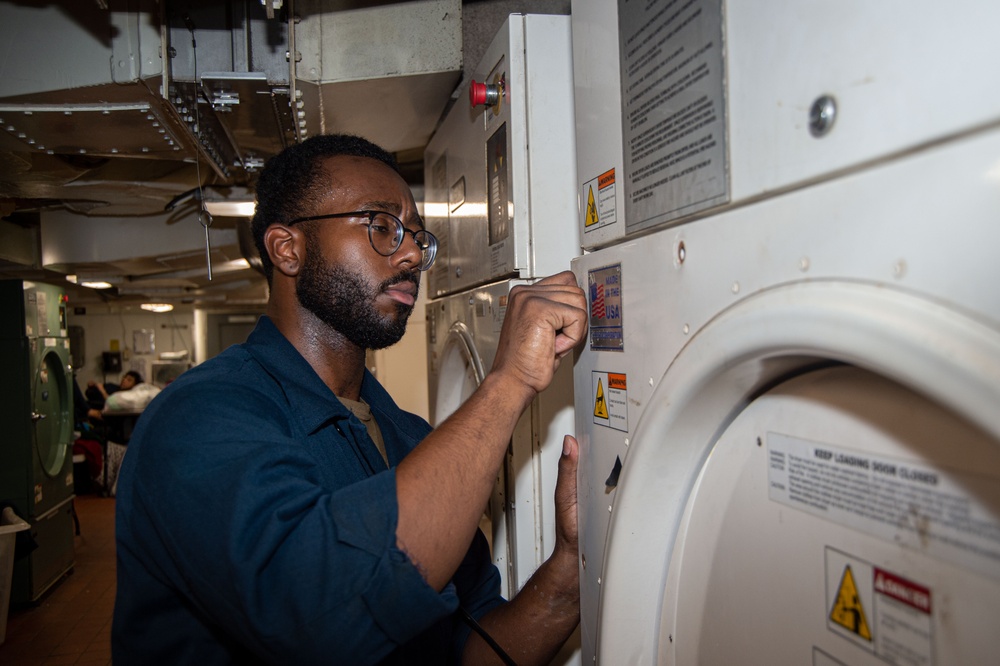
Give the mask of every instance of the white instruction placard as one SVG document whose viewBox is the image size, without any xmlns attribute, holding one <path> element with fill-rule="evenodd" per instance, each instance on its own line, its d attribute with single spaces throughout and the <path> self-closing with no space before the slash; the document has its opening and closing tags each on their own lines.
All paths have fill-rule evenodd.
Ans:
<svg viewBox="0 0 1000 666">
<path fill-rule="evenodd" d="M 618 0 L 619 16 L 625 206 L 626 228 L 630 233 L 726 202 L 729 198 L 727 138 L 726 134 L 724 41 L 722 0 L 648 0 L 641 2 Z"/>
<path fill-rule="evenodd" d="M 1000 580 L 1000 523 L 993 508 L 1000 506 L 1000 483 L 994 478 L 956 472 L 915 461 L 889 458 L 843 447 L 809 441 L 772 432 L 767 434 L 769 499 L 892 542 L 908 546 L 937 558 Z"/>
</svg>

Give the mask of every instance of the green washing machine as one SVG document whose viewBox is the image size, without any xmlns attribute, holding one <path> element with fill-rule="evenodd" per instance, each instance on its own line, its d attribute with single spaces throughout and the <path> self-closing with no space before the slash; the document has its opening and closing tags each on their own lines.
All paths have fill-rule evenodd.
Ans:
<svg viewBox="0 0 1000 666">
<path fill-rule="evenodd" d="M 18 280 L 2 280 L 0 285 L 0 423 L 4 423 L 4 435 L 0 440 L 0 505 L 10 505 L 31 524 L 31 536 L 37 546 L 28 556 L 15 561 L 11 598 L 13 603 L 34 602 L 73 567 L 73 398 L 69 337 L 67 333 L 65 292 L 54 286 Z"/>
</svg>

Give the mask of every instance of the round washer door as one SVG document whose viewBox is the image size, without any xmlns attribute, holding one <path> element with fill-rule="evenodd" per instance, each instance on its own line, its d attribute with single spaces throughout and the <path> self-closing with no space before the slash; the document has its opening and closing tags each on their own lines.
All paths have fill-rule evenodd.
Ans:
<svg viewBox="0 0 1000 666">
<path fill-rule="evenodd" d="M 748 663 L 788 664 L 795 663 L 869 665 L 990 663 L 1000 649 L 996 620 L 1000 604 L 1000 443 L 937 404 L 879 376 L 854 367 L 842 366 L 810 372 L 774 387 L 747 405 L 720 435 L 691 490 L 668 566 L 660 621 L 659 662 L 684 665 Z"/>
<path fill-rule="evenodd" d="M 58 477 L 63 470 L 69 451 L 68 444 L 71 438 L 71 395 L 69 389 L 69 378 L 63 360 L 55 349 L 47 348 L 42 353 L 34 379 L 32 397 L 32 418 L 34 422 L 35 438 L 35 452 L 43 473 L 50 478 Z"/>
</svg>

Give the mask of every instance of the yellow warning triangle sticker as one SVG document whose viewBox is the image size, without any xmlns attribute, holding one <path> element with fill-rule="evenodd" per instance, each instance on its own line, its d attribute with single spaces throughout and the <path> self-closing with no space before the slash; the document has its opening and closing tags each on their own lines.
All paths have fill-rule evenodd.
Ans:
<svg viewBox="0 0 1000 666">
<path fill-rule="evenodd" d="M 872 637 L 858 593 L 850 565 L 846 565 L 835 603 L 830 613 L 830 620 L 838 624 L 868 641 L 872 641 Z"/>
<path fill-rule="evenodd" d="M 587 212 L 585 222 L 585 226 L 588 227 L 598 223 L 599 219 L 595 200 L 593 192 L 593 186 L 589 186 L 589 190 L 587 206 Z"/>
<path fill-rule="evenodd" d="M 600 418 L 609 419 L 609 415 L 605 399 L 602 381 L 599 378 L 594 410 L 594 416 Z"/>
</svg>

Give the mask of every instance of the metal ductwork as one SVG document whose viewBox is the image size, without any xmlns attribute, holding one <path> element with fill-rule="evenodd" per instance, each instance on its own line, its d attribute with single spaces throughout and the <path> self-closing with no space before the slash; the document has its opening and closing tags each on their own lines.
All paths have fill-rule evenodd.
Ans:
<svg viewBox="0 0 1000 666">
<path fill-rule="evenodd" d="M 60 230 L 91 223 L 100 240 L 84 265 L 141 272 L 120 276 L 133 281 L 161 272 L 168 283 L 174 270 L 152 271 L 159 263 L 154 256 L 123 262 L 129 251 L 145 251 L 123 245 L 125 235 L 106 232 L 109 218 L 129 218 L 129 225 L 145 222 L 153 246 L 176 248 L 180 244 L 228 259 L 240 256 L 235 219 L 217 219 L 211 230 L 211 249 L 206 251 L 199 216 L 203 199 L 224 199 L 233 191 L 250 200 L 255 176 L 267 158 L 309 135 L 332 132 L 358 133 L 417 163 L 460 78 L 462 65 L 462 9 L 460 0 L 406 2 L 295 0 L 94 0 L 60 4 L 0 1 L 0 37 L 6 47 L 0 68 L 0 212 L 22 222 L 0 225 L 0 246 L 16 241 L 19 252 L 4 253 L 0 270 L 27 258 L 42 264 L 22 267 L 63 273 L 78 270 L 71 261 L 48 262 L 47 257 L 68 255 L 64 243 L 55 253 L 51 234 L 26 231 L 25 219 L 57 220 Z M 184 288 L 209 288 L 203 280 L 184 275 Z"/>
</svg>

